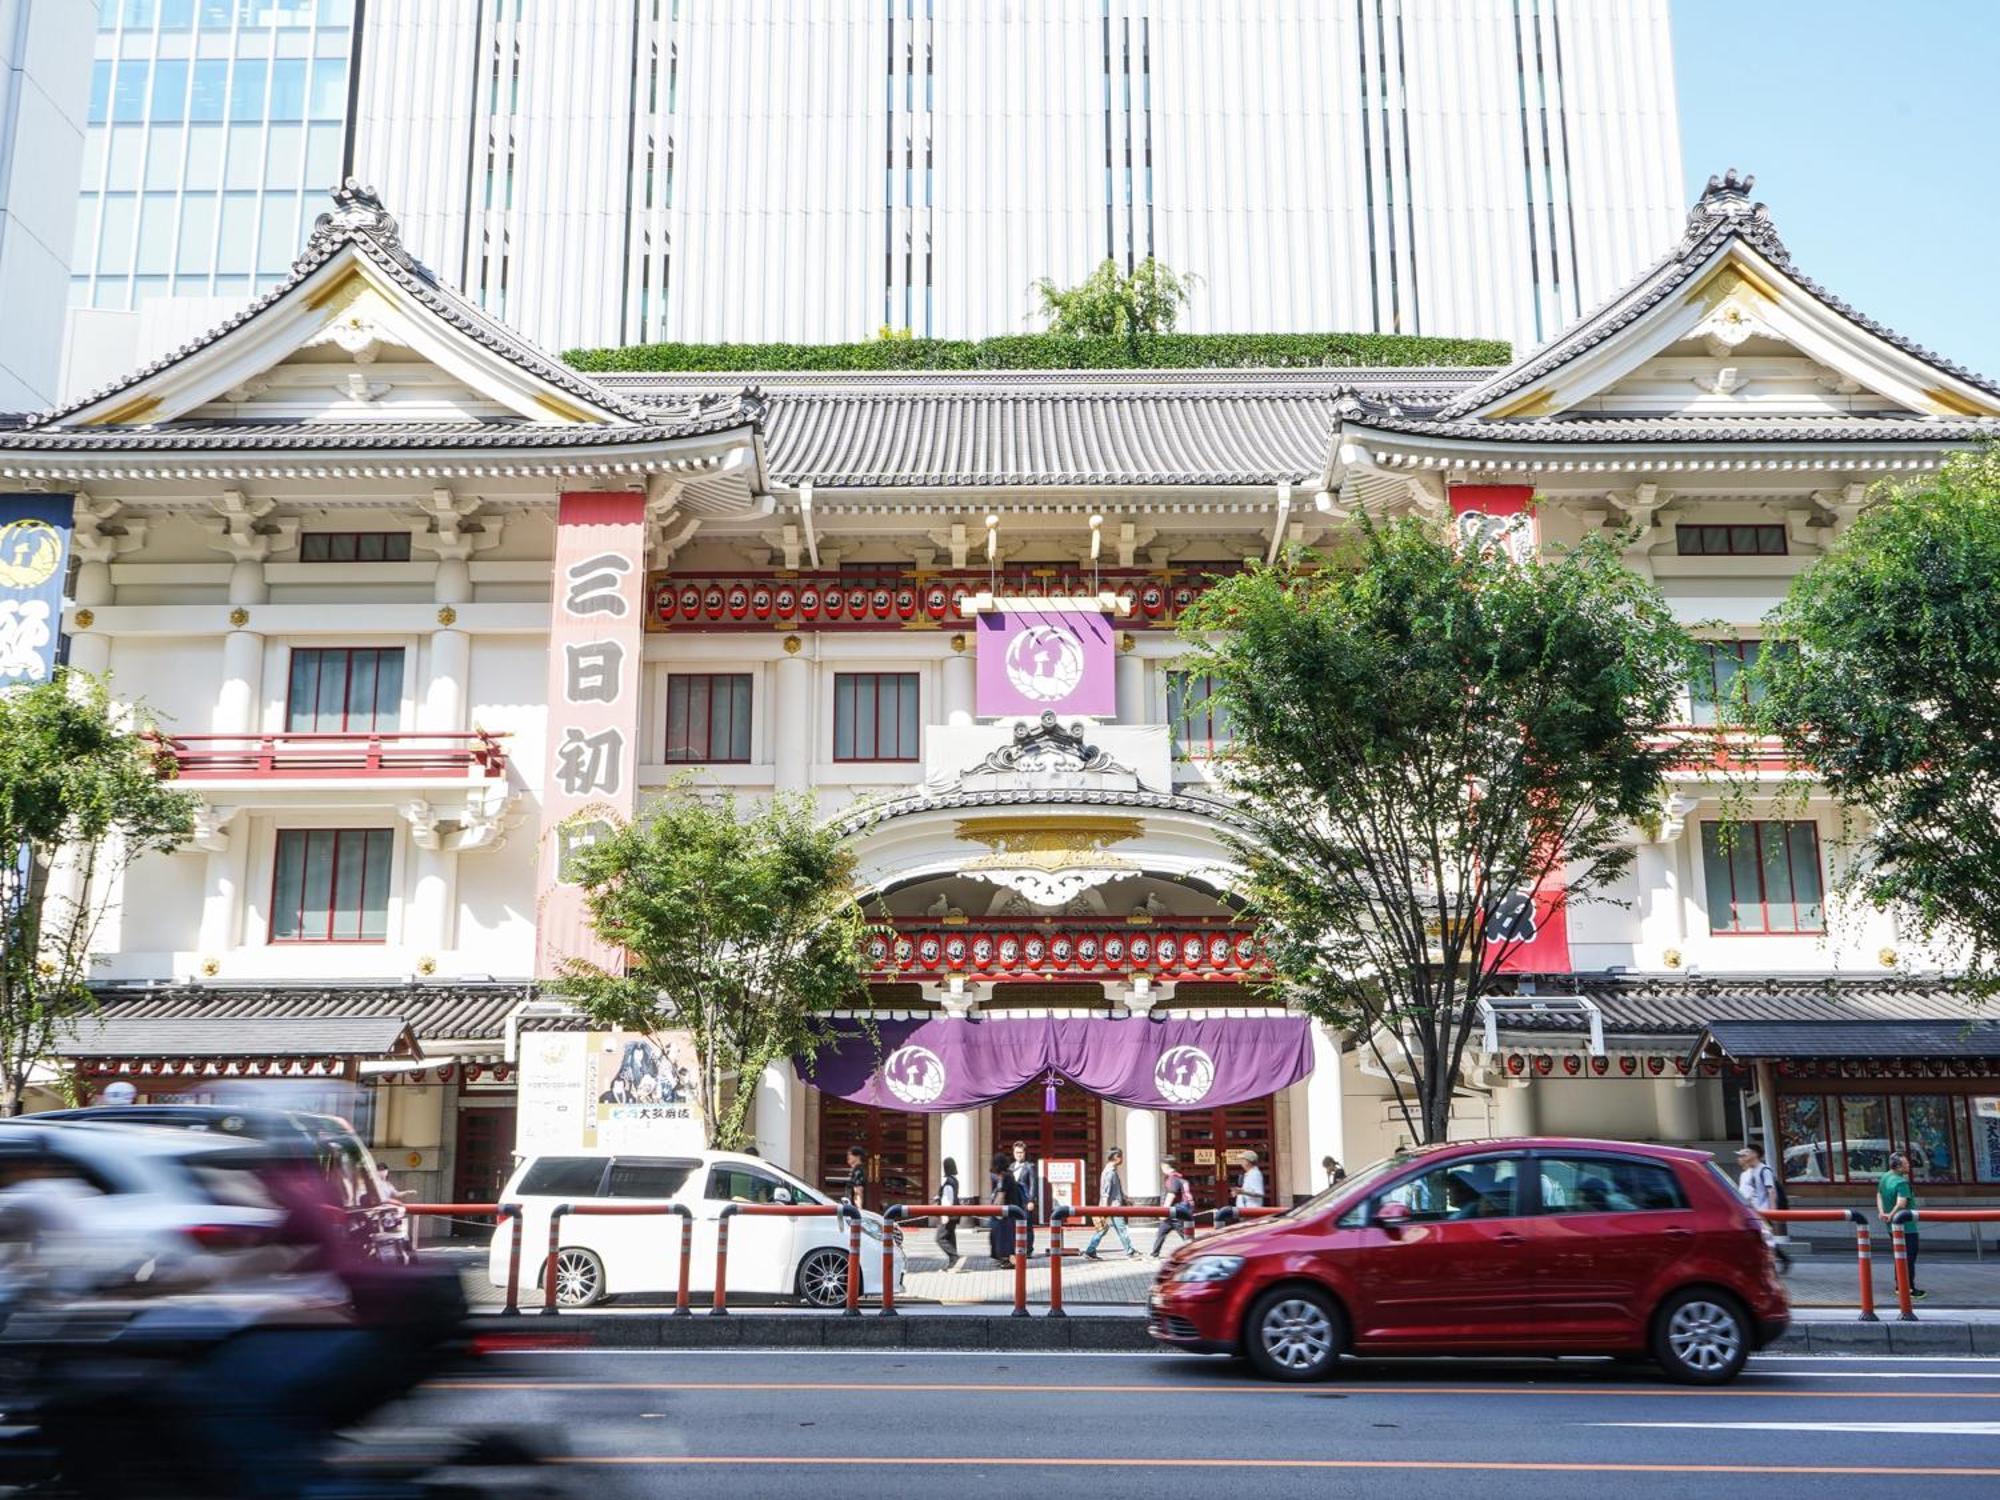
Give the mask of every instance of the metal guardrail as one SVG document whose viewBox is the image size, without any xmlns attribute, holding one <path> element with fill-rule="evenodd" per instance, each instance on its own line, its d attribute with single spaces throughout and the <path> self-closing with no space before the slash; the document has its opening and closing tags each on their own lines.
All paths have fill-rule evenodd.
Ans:
<svg viewBox="0 0 2000 1500">
<path fill-rule="evenodd" d="M 716 1265 L 710 1316 L 727 1316 L 727 1252 L 730 1220 L 736 1216 L 801 1218 L 834 1217 L 847 1221 L 849 1228 L 849 1251 L 847 1261 L 846 1316 L 859 1316 L 861 1273 L 860 1266 L 861 1212 L 852 1202 L 843 1201 L 833 1205 L 727 1204 L 719 1211 L 717 1227 Z M 885 1249 L 890 1238 L 885 1234 Z"/>
<path fill-rule="evenodd" d="M 1022 1319 L 1029 1316 L 1027 1300 L 1027 1257 L 1025 1231 L 1030 1221 L 1026 1209 L 1019 1205 L 958 1204 L 954 1205 L 893 1205 L 886 1209 L 884 1219 L 892 1227 L 923 1218 L 1009 1218 L 1015 1221 L 1014 1286 L 1014 1306 L 1011 1316 Z M 895 1316 L 889 1278 L 885 1276 L 885 1304 L 882 1316 Z M 885 1234 L 884 1267 L 890 1265 L 888 1241 Z M 1059 1267 L 1059 1254 L 1051 1263 Z"/>
<path fill-rule="evenodd" d="M 652 1205 L 601 1203 L 558 1203 L 550 1209 L 547 1258 L 543 1267 L 544 1303 L 541 1312 L 545 1317 L 558 1314 L 557 1270 L 562 1219 L 574 1215 L 613 1217 L 630 1217 L 672 1215 L 681 1217 L 682 1223 L 675 1316 L 688 1316 L 689 1274 L 692 1250 L 693 1213 L 686 1206 L 678 1204 Z M 518 1210 L 518 1205 L 507 1205 Z"/>
</svg>

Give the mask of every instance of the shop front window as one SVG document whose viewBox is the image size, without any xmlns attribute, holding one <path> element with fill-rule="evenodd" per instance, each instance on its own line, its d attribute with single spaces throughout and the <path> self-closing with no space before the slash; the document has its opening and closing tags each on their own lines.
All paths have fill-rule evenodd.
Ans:
<svg viewBox="0 0 2000 1500">
<path fill-rule="evenodd" d="M 2000 1095 L 1970 1098 L 1972 1159 L 1977 1181 L 2000 1184 Z"/>
<path fill-rule="evenodd" d="M 1891 1146 L 1886 1097 L 1873 1095 L 1842 1095 L 1839 1100 L 1841 1114 L 1843 1155 L 1841 1176 L 1850 1181 L 1874 1180 L 1886 1172 Z"/>
<path fill-rule="evenodd" d="M 1831 1147 L 1827 1137 L 1824 1101 L 1818 1095 L 1783 1096 L 1779 1109 L 1782 1156 L 1781 1173 L 1786 1182 L 1824 1182 L 1830 1180 L 1832 1173 Z"/>
<path fill-rule="evenodd" d="M 1951 1097 L 1942 1095 L 1909 1095 L 1902 1099 L 1905 1122 L 1904 1140 L 1911 1155 L 1912 1174 L 1917 1181 L 1954 1181 L 1960 1178 L 1956 1160 Z"/>
</svg>

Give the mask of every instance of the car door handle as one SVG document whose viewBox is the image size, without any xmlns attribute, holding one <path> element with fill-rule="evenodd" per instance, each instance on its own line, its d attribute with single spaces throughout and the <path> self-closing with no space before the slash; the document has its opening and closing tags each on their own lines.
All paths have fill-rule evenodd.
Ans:
<svg viewBox="0 0 2000 1500">
<path fill-rule="evenodd" d="M 1691 1241 L 1694 1237 L 1693 1231 L 1686 1228 L 1670 1228 L 1664 1233 L 1667 1239 L 1674 1242 L 1684 1242 Z"/>
<path fill-rule="evenodd" d="M 1525 1242 L 1520 1234 L 1510 1231 L 1500 1232 L 1495 1237 L 1495 1243 L 1502 1246 L 1518 1246 Z"/>
</svg>

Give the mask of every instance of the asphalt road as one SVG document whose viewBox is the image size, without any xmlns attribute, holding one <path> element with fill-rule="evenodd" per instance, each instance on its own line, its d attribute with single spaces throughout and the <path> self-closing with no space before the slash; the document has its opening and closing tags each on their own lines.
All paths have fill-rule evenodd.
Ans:
<svg viewBox="0 0 2000 1500">
<path fill-rule="evenodd" d="M 653 1350 L 512 1355 L 501 1374 L 456 1379 L 426 1393 L 419 1407 L 425 1421 L 540 1428 L 564 1443 L 566 1492 L 601 1499 L 698 1493 L 756 1497 L 935 1497 L 941 1494 L 1121 1497 L 1436 1496 L 1443 1487 L 1484 1497 L 1755 1493 L 1760 1496 L 2000 1495 L 2000 1359 L 1757 1358 L 1736 1385 L 1713 1391 L 1664 1385 L 1649 1371 L 1594 1361 L 1348 1363 L 1338 1381 L 1302 1387 L 1260 1385 L 1227 1360 L 1155 1355 Z"/>
</svg>

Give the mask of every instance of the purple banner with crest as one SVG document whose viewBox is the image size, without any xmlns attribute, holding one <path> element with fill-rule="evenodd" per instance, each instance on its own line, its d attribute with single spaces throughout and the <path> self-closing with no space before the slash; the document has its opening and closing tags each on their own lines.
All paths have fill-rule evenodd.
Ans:
<svg viewBox="0 0 2000 1500">
<path fill-rule="evenodd" d="M 1047 710 L 1062 715 L 1112 716 L 1115 712 L 1113 625 L 1102 613 L 1082 609 L 991 610 L 976 617 L 976 713 L 981 716 L 1036 716 Z"/>
<path fill-rule="evenodd" d="M 1094 1017 L 970 1020 L 943 1018 L 878 1022 L 878 1042 L 858 1034 L 797 1063 L 801 1076 L 819 1089 L 851 1102 L 902 1111 L 935 1113 L 974 1108 L 997 1101 L 1052 1072 L 1108 1101 L 1138 1108 L 1173 1110 L 1211 1109 L 1265 1097 L 1306 1076 L 1313 1062 L 1307 1019 L 1280 1015 L 1254 1018 L 1151 1019 Z"/>
</svg>

